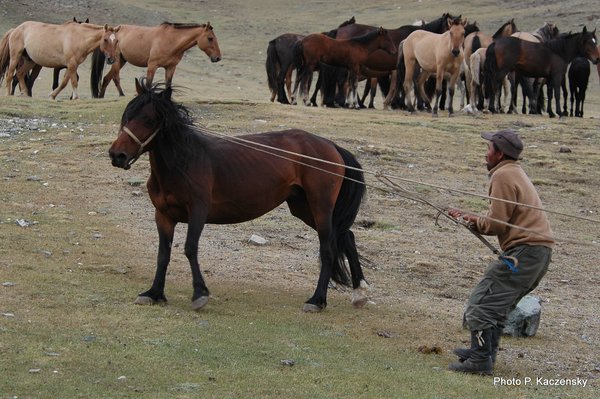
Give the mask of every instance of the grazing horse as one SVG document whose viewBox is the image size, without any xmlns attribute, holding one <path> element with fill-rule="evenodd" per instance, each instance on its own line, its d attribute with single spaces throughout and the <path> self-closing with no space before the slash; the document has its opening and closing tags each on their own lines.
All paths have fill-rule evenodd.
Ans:
<svg viewBox="0 0 600 399">
<path fill-rule="evenodd" d="M 182 24 L 165 22 L 160 25 L 153 27 L 130 25 L 121 25 L 117 37 L 121 57 L 112 66 L 110 70 L 104 77 L 100 86 L 100 80 L 102 76 L 102 54 L 98 52 L 93 53 L 91 77 L 92 91 L 95 97 L 104 97 L 106 89 L 111 80 L 114 82 L 120 96 L 124 96 L 120 83 L 120 69 L 128 62 L 138 67 L 147 67 L 146 74 L 146 80 L 148 84 L 152 83 L 157 68 L 161 67 L 165 68 L 165 80 L 167 84 L 171 84 L 176 68 L 186 51 L 197 45 L 201 50 L 205 52 L 213 63 L 221 60 L 221 53 L 216 36 L 210 22 L 206 24 Z"/>
<path fill-rule="evenodd" d="M 423 85 L 430 76 L 435 73 L 436 79 L 435 103 L 432 112 L 433 117 L 438 115 L 439 99 L 442 92 L 442 82 L 448 73 L 450 77 L 448 86 L 449 98 L 448 112 L 451 117 L 453 113 L 452 101 L 463 57 L 463 51 L 462 44 L 464 40 L 464 35 L 466 22 L 459 16 L 448 22 L 449 30 L 442 34 L 438 34 L 420 30 L 413 32 L 400 44 L 398 54 L 398 76 L 404 76 L 403 86 L 405 95 L 405 102 L 410 112 L 415 112 L 414 107 L 410 99 L 414 76 L 417 69 L 421 68 L 417 82 L 420 95 L 423 100 L 427 98 Z"/>
<path fill-rule="evenodd" d="M 494 110 L 494 94 L 497 90 L 498 85 L 507 74 L 513 70 L 528 77 L 545 77 L 548 81 L 548 100 L 547 111 L 550 117 L 554 117 L 551 102 L 554 94 L 556 103 L 556 111 L 559 116 L 563 115 L 560 105 L 560 89 L 564 82 L 568 64 L 577 56 L 584 56 L 597 65 L 600 59 L 598 52 L 595 30 L 590 32 L 584 25 L 583 31 L 578 33 L 571 33 L 562 35 L 543 44 L 531 42 L 512 37 L 499 39 L 490 45 L 487 50 L 484 68 L 486 97 L 490 100 L 490 111 Z"/>
<path fill-rule="evenodd" d="M 267 58 L 265 63 L 268 85 L 271 92 L 271 96 L 270 101 L 273 102 L 277 97 L 277 101 L 283 104 L 289 104 L 285 89 L 291 97 L 292 93 L 291 87 L 292 81 L 292 74 L 294 69 L 293 54 L 293 47 L 295 43 L 303 39 L 306 36 L 292 33 L 285 33 L 270 41 L 267 48 Z"/>
<path fill-rule="evenodd" d="M 172 89 L 170 85 L 163 90 L 136 81 L 137 96 L 129 102 L 123 114 L 118 136 L 108 151 L 113 165 L 128 170 L 144 151 L 149 153 L 150 175 L 147 185 L 149 195 L 155 207 L 155 216 L 159 237 L 159 244 L 156 274 L 151 288 L 137 297 L 136 304 L 148 304 L 167 301 L 163 291 L 176 223 L 188 223 L 185 252 L 191 267 L 193 282 L 192 308 L 199 310 L 209 301 L 209 292 L 201 273 L 198 261 L 198 242 L 205 224 L 233 224 L 255 219 L 285 202 L 293 214 L 318 232 L 321 269 L 315 293 L 304 305 L 304 312 L 318 312 L 327 306 L 327 290 L 330 279 L 354 288 L 352 305 L 359 308 L 367 302 L 366 287 L 351 227 L 357 214 L 365 189 L 361 166 L 352 154 L 329 140 L 298 129 L 230 137 L 215 134 L 194 126 L 187 110 L 172 100 Z M 343 258 L 348 259 L 351 281 Z"/>
<path fill-rule="evenodd" d="M 334 39 L 322 33 L 308 35 L 294 46 L 294 57 L 297 70 L 297 77 L 294 87 L 294 95 L 297 91 L 298 87 L 302 87 L 300 94 L 303 98 L 304 103 L 308 105 L 308 91 L 303 83 L 307 80 L 318 67 L 320 63 L 347 68 L 353 75 L 352 79 L 356 79 L 360 74 L 360 68 L 371 53 L 379 49 L 395 54 L 397 50 L 387 30 L 380 27 L 379 29 L 361 36 L 349 39 Z M 352 97 L 356 100 L 356 92 L 354 86 Z"/>
<path fill-rule="evenodd" d="M 590 67 L 588 59 L 583 57 L 577 57 L 570 63 L 568 74 L 570 97 L 570 117 L 583 117 L 583 107 L 590 74 Z M 575 101 L 575 112 L 573 112 L 573 105 Z"/>
<path fill-rule="evenodd" d="M 114 35 L 118 32 L 119 27 L 114 28 L 107 25 L 102 26 L 85 23 L 69 23 L 61 25 L 50 24 L 32 21 L 27 21 L 7 33 L 0 42 L 0 79 L 6 72 L 7 91 L 10 96 L 12 78 L 20 61 L 24 61 L 24 66 L 18 69 L 17 76 L 21 92 L 26 90 L 25 73 L 37 64 L 42 67 L 59 68 L 66 66 L 67 70 L 61 84 L 49 95 L 54 100 L 70 80 L 73 90 L 71 99 L 77 99 L 77 68 L 94 49 L 98 48 L 106 58 L 108 63 L 113 63 L 117 53 L 117 42 Z"/>
</svg>

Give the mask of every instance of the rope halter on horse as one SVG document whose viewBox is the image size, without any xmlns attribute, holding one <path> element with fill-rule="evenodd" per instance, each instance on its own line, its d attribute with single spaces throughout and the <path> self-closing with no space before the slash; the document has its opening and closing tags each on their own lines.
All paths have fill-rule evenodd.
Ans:
<svg viewBox="0 0 600 399">
<path fill-rule="evenodd" d="M 144 151 L 145 147 L 153 140 L 160 130 L 159 126 L 143 143 L 127 126 L 122 126 L 122 130 L 136 143 L 140 146 L 139 147 L 137 154 L 128 162 L 127 167 L 128 168 L 139 158 Z"/>
</svg>

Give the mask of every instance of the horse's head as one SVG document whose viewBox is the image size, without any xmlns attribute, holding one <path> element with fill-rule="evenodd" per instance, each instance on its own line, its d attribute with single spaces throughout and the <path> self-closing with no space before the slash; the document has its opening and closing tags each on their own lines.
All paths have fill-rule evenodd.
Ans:
<svg viewBox="0 0 600 399">
<path fill-rule="evenodd" d="M 585 25 L 582 32 L 582 48 L 581 48 L 583 55 L 589 59 L 592 63 L 597 64 L 600 62 L 600 57 L 598 44 L 596 36 L 596 29 L 593 31 L 588 31 Z"/>
<path fill-rule="evenodd" d="M 140 80 L 135 79 L 136 89 L 138 95 L 128 103 L 123 114 L 117 139 L 113 142 L 109 150 L 109 154 L 113 166 L 128 169 L 145 152 L 152 149 L 155 139 L 160 130 L 164 128 L 160 110 L 163 102 L 171 103 L 172 88 L 169 86 L 161 91 L 157 90 L 157 86 L 151 87 L 147 86 L 144 79 Z"/>
<path fill-rule="evenodd" d="M 378 31 L 378 35 L 380 39 L 379 44 L 379 48 L 393 55 L 397 54 L 397 47 L 390 35 L 388 31 L 381 26 Z"/>
<path fill-rule="evenodd" d="M 217 62 L 222 59 L 218 41 L 210 22 L 205 25 L 205 30 L 202 30 L 197 40 L 198 47 L 208 55 L 212 62 Z"/>
<path fill-rule="evenodd" d="M 111 65 L 118 59 L 119 55 L 118 39 L 116 34 L 120 29 L 120 25 L 116 27 L 111 27 L 107 25 L 104 25 L 104 34 L 103 34 L 100 46 L 100 50 L 105 56 L 107 64 Z"/>
<path fill-rule="evenodd" d="M 465 31 L 465 26 L 467 23 L 466 19 L 462 20 L 460 15 L 452 20 L 448 20 L 448 26 L 449 28 L 448 33 L 450 36 L 451 52 L 454 57 L 458 57 L 460 55 L 462 47 L 464 41 Z"/>
</svg>

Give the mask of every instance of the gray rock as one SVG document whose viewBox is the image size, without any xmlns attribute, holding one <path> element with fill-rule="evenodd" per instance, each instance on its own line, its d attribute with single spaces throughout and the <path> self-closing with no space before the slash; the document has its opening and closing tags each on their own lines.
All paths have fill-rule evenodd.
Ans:
<svg viewBox="0 0 600 399">
<path fill-rule="evenodd" d="M 535 335 L 539 326 L 541 315 L 541 302 L 539 298 L 531 295 L 527 295 L 521 299 L 513 311 L 508 315 L 503 333 L 505 335 L 510 335 L 516 337 L 530 337 Z"/>
</svg>

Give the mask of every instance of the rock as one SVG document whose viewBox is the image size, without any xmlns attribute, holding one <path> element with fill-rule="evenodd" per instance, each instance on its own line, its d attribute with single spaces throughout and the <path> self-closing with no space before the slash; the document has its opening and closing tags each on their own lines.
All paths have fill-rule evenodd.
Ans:
<svg viewBox="0 0 600 399">
<path fill-rule="evenodd" d="M 249 241 L 250 243 L 256 245 L 265 245 L 268 241 L 264 238 L 253 233 L 249 239 Z"/>
<path fill-rule="evenodd" d="M 559 153 L 571 153 L 572 151 L 569 147 L 562 145 L 559 149 Z"/>
<path fill-rule="evenodd" d="M 539 326 L 541 314 L 541 302 L 539 298 L 531 295 L 528 295 L 521 299 L 514 310 L 508 315 L 503 333 L 505 335 L 510 335 L 516 337 L 530 337 L 535 335 Z"/>
</svg>

